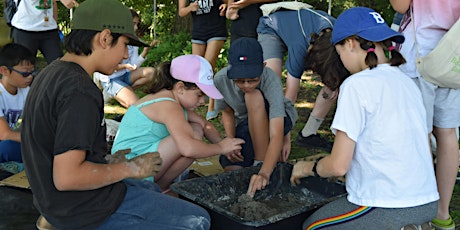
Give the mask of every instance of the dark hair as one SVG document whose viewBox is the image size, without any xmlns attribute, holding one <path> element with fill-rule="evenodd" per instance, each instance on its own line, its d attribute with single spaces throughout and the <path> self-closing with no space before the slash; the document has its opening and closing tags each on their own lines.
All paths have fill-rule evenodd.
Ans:
<svg viewBox="0 0 460 230">
<path fill-rule="evenodd" d="M 137 10 L 131 9 L 130 10 L 131 14 L 133 18 L 138 17 L 136 18 L 140 18 L 139 14 L 135 11 Z"/>
<path fill-rule="evenodd" d="M 83 55 L 87 56 L 91 54 L 93 49 L 92 41 L 96 34 L 100 32 L 101 31 L 87 30 L 81 30 L 75 29 L 77 30 L 72 30 L 65 38 L 65 48 L 67 52 L 73 53 L 77 55 Z M 121 34 L 116 33 L 112 33 L 113 40 L 111 45 L 112 47 L 116 45 Z"/>
<path fill-rule="evenodd" d="M 334 46 L 331 41 L 332 33 L 330 29 L 327 29 L 322 31 L 319 35 L 315 33 L 311 34 L 311 47 L 308 53 L 306 58 L 307 68 L 311 70 L 321 76 L 322 81 L 328 88 L 332 90 L 336 90 L 341 84 L 350 74 L 348 70 L 344 66 Z"/>
<path fill-rule="evenodd" d="M 375 49 L 375 45 L 374 42 L 370 41 L 367 40 L 358 36 L 351 36 L 353 37 L 349 37 L 349 38 L 357 40 L 359 42 L 361 49 L 368 51 L 365 60 L 365 64 L 371 69 L 375 68 L 376 67 L 378 63 L 378 59 L 376 53 L 372 51 L 369 52 L 369 49 Z M 388 39 L 383 41 L 379 42 L 382 46 L 384 52 L 387 57 L 390 61 L 391 66 L 398 66 L 402 64 L 406 63 L 406 61 L 403 56 L 398 52 L 400 51 L 395 50 L 392 44 L 392 39 Z M 342 40 L 337 44 L 344 44 L 344 43 L 346 39 Z M 391 50 L 388 48 L 392 47 L 392 49 Z"/>
<path fill-rule="evenodd" d="M 36 59 L 35 55 L 27 48 L 22 45 L 15 43 L 10 43 L 0 48 L 0 66 L 3 66 L 12 67 L 17 65 L 24 61 L 28 61 L 29 62 L 33 65 L 35 65 Z"/>
<path fill-rule="evenodd" d="M 387 39 L 381 43 L 384 50 L 385 54 L 390 61 L 391 66 L 398 66 L 406 63 L 406 61 L 402 54 L 394 48 L 393 44 L 391 40 L 392 39 Z"/>
<path fill-rule="evenodd" d="M 147 93 L 151 93 L 153 94 L 158 92 L 164 89 L 171 90 L 172 90 L 175 84 L 181 81 L 176 79 L 171 75 L 170 71 L 171 63 L 169 62 L 163 62 L 156 68 L 152 82 L 150 83 L 150 87 L 149 87 L 144 91 Z M 182 81 L 184 84 L 186 89 L 194 89 L 199 87 L 194 83 L 193 83 Z"/>
</svg>

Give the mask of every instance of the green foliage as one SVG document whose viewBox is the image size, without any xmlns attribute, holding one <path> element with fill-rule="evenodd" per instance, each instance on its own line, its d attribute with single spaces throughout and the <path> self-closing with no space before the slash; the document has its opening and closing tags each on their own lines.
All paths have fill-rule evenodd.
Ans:
<svg viewBox="0 0 460 230">
<path fill-rule="evenodd" d="M 169 61 L 178 56 L 192 53 L 191 37 L 189 33 L 179 32 L 180 33 L 170 35 L 168 34 L 163 35 L 157 38 L 161 42 L 156 47 L 150 50 L 147 56 L 145 61 L 144 66 L 157 66 L 159 63 Z M 216 64 L 216 69 L 219 70 L 227 65 L 227 59 L 229 43 L 229 40 L 227 40 L 218 57 Z"/>
<path fill-rule="evenodd" d="M 178 56 L 186 54 L 191 54 L 191 39 L 190 34 L 182 32 L 172 35 L 164 35 L 158 38 L 161 43 L 154 48 L 150 50 L 147 56 L 146 60 L 145 65 L 151 66 L 155 66 L 162 62 L 169 61 Z"/>
</svg>

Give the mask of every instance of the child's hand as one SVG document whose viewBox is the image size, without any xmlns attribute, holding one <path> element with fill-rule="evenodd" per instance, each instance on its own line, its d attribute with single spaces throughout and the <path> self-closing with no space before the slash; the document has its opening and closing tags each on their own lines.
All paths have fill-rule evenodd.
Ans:
<svg viewBox="0 0 460 230">
<path fill-rule="evenodd" d="M 147 177 L 154 176 L 159 172 L 161 168 L 162 160 L 159 153 L 157 152 L 149 152 L 151 153 L 146 153 L 137 157 L 134 158 L 128 161 L 127 164 L 133 174 L 132 178 L 143 178 Z"/>
<path fill-rule="evenodd" d="M 137 65 L 133 64 L 135 65 L 130 64 L 126 64 L 125 68 L 126 66 L 126 70 L 127 69 L 131 71 L 133 71 L 137 69 Z"/>
<path fill-rule="evenodd" d="M 124 150 L 119 150 L 113 154 L 108 154 L 105 156 L 105 160 L 106 160 L 108 164 L 113 164 L 117 163 L 126 162 L 127 160 L 125 156 L 127 154 L 131 152 L 131 149 L 122 149 Z"/>
<path fill-rule="evenodd" d="M 226 12 L 226 18 L 230 20 L 235 20 L 239 18 L 238 11 L 238 7 L 236 6 L 228 6 Z"/>
<path fill-rule="evenodd" d="M 225 4 L 221 4 L 219 7 L 219 11 L 220 11 L 219 15 L 222 16 L 226 16 L 226 12 L 227 8 L 226 9 L 227 5 Z"/>
<path fill-rule="evenodd" d="M 153 40 L 150 44 L 149 48 L 151 48 L 160 43 L 160 41 L 158 40 Z"/>
<path fill-rule="evenodd" d="M 194 1 L 196 2 L 190 3 L 189 7 L 192 12 L 196 12 L 199 8 L 198 1 Z"/>
<path fill-rule="evenodd" d="M 312 176 L 313 175 L 312 170 L 314 163 L 313 161 L 300 161 L 296 163 L 293 168 L 290 180 L 292 185 L 300 184 L 300 179 L 308 176 Z"/>
<path fill-rule="evenodd" d="M 228 6 L 229 8 L 232 7 L 230 8 L 242 9 L 250 5 L 252 5 L 250 4 L 252 3 L 247 0 L 238 0 L 240 1 L 234 2 L 230 5 Z"/>
<path fill-rule="evenodd" d="M 244 158 L 241 153 L 240 150 L 234 150 L 236 151 L 232 151 L 226 154 L 224 154 L 227 158 L 229 161 L 234 162 L 241 162 L 245 159 Z"/>
<path fill-rule="evenodd" d="M 221 147 L 222 151 L 223 154 L 227 156 L 227 154 L 235 151 L 239 152 L 242 148 L 241 145 L 245 143 L 243 139 L 227 137 L 218 143 L 217 144 Z M 234 158 L 237 159 L 239 158 Z"/>
<path fill-rule="evenodd" d="M 291 146 L 291 142 L 289 141 L 285 141 L 283 144 L 282 151 L 280 157 L 280 162 L 286 162 L 290 154 Z"/>
<path fill-rule="evenodd" d="M 259 172 L 259 174 L 256 174 L 252 175 L 248 189 L 247 194 L 248 195 L 252 198 L 257 190 L 261 190 L 265 188 L 265 186 L 269 184 L 269 181 L 270 175 L 266 175 L 262 173 Z"/>
</svg>

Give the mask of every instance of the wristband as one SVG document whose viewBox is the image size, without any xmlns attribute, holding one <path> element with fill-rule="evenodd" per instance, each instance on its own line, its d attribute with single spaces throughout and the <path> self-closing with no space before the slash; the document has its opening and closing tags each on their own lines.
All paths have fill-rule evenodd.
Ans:
<svg viewBox="0 0 460 230">
<path fill-rule="evenodd" d="M 319 161 L 325 157 L 323 156 L 321 157 L 320 157 L 316 160 L 312 169 L 312 173 L 313 172 L 315 177 L 322 177 L 318 174 L 317 170 L 317 166 Z"/>
</svg>

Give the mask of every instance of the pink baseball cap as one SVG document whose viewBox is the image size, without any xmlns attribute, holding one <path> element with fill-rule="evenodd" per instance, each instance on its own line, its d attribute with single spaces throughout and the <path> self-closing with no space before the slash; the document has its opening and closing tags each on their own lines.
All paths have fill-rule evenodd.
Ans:
<svg viewBox="0 0 460 230">
<path fill-rule="evenodd" d="M 191 54 L 189 55 L 184 55 L 174 58 L 171 63 L 170 72 L 173 77 L 178 80 L 187 82 L 194 83 L 209 97 L 215 99 L 222 99 L 223 97 L 214 85 L 213 80 L 213 71 L 212 67 L 208 61 L 204 58 L 198 55 Z"/>
</svg>

